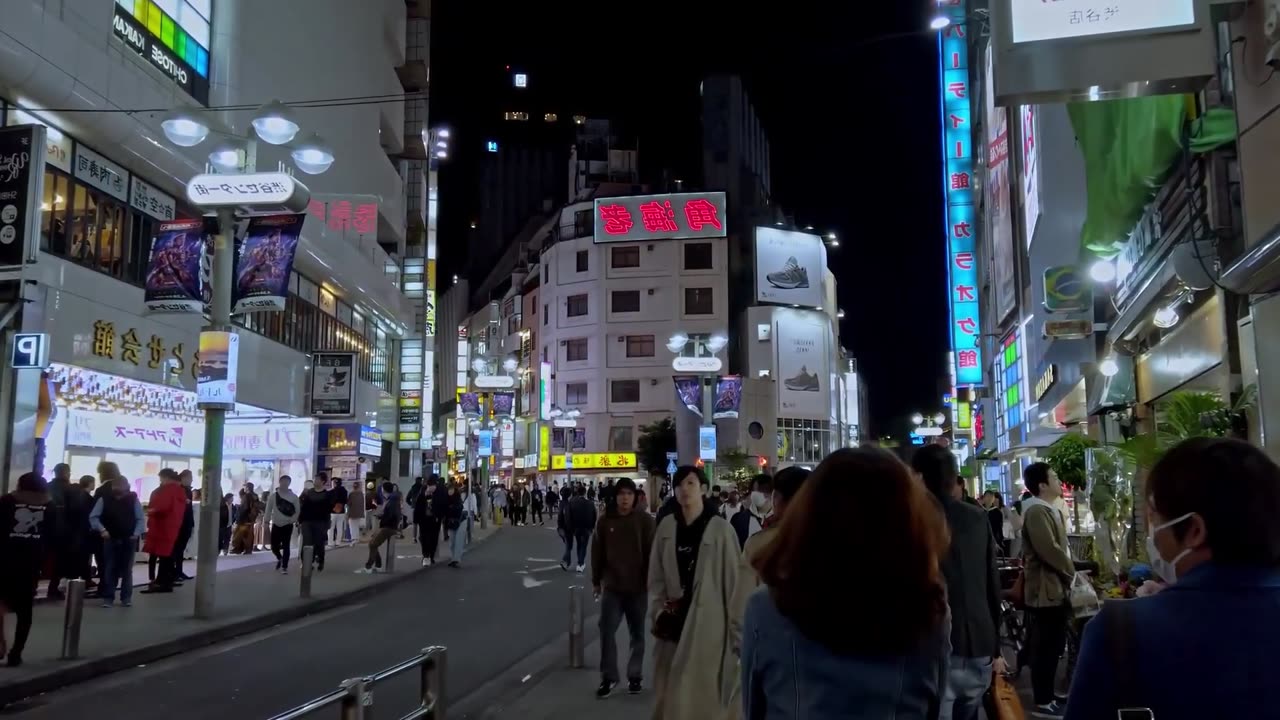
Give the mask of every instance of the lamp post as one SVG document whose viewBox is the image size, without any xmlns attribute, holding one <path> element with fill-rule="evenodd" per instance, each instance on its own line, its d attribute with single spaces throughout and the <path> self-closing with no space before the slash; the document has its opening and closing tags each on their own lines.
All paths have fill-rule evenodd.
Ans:
<svg viewBox="0 0 1280 720">
<path fill-rule="evenodd" d="M 198 146 L 212 134 L 218 137 L 208 157 L 209 165 L 219 173 L 231 175 L 256 173 L 257 140 L 273 145 L 289 147 L 294 164 L 305 173 L 313 175 L 325 172 L 334 162 L 333 151 L 314 133 L 294 143 L 300 128 L 291 109 L 275 100 L 259 107 L 251 123 L 253 130 L 240 137 L 226 128 L 215 129 L 200 115 L 180 111 L 171 113 L 160 123 L 167 139 L 176 146 L 188 148 Z M 223 442 L 227 405 L 205 405 L 205 437 L 202 462 L 203 468 L 194 606 L 196 618 L 208 619 L 214 616 L 218 544 L 218 523 L 221 488 Z M 216 214 L 219 229 L 213 239 L 213 258 L 209 281 L 212 287 L 206 331 L 232 332 L 231 304 L 234 269 L 234 234 L 237 212 L 253 206 L 249 203 L 221 201 L 204 207 Z M 310 194 L 304 185 L 293 181 L 287 195 L 281 193 L 280 204 L 299 211 L 305 210 Z"/>
<path fill-rule="evenodd" d="M 669 338 L 666 346 L 669 351 L 676 355 L 672 363 L 672 370 L 696 374 L 702 387 L 701 410 L 703 428 L 715 428 L 713 419 L 714 379 L 724 365 L 718 355 L 728 344 L 728 337 L 722 332 L 713 333 L 700 342 L 696 342 L 692 356 L 683 354 L 691 341 L 690 335 L 683 332 L 677 332 Z M 714 481 L 713 458 L 708 464 L 707 473 Z M 702 354 L 699 345 L 703 345 L 710 355 Z M 700 440 L 698 458 L 701 459 Z"/>
<path fill-rule="evenodd" d="M 577 426 L 577 421 L 583 413 L 577 408 L 571 408 L 567 410 L 554 405 L 548 413 L 554 427 L 567 429 L 571 431 Z M 565 445 L 565 455 L 566 485 L 572 485 L 572 437 L 567 437 Z"/>
<path fill-rule="evenodd" d="M 921 437 L 941 438 L 945 431 L 943 427 L 946 421 L 946 414 L 939 412 L 927 417 L 920 412 L 916 412 L 911 416 L 911 420 L 915 428 L 914 433 Z"/>
</svg>

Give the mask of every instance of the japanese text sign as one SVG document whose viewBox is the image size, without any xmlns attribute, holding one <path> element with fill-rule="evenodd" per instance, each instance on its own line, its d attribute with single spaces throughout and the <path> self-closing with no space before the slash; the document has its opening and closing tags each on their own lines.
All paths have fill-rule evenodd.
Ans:
<svg viewBox="0 0 1280 720">
<path fill-rule="evenodd" d="M 127 201 L 129 190 L 129 173 L 112 161 L 82 145 L 76 147 L 76 162 L 74 170 L 75 177 L 94 188 L 123 201 Z"/>
<path fill-rule="evenodd" d="M 131 206 L 160 221 L 173 221 L 176 215 L 175 210 L 176 204 L 174 198 L 137 177 L 133 175 L 131 179 L 130 202 Z"/>
<path fill-rule="evenodd" d="M 225 426 L 223 443 L 225 456 L 271 458 L 310 457 L 313 447 L 313 426 L 310 420 L 298 421 L 274 421 L 267 423 L 257 422 L 241 424 L 230 423 Z"/>
<path fill-rule="evenodd" d="M 281 172 L 236 174 L 203 174 L 194 176 L 188 183 L 186 189 L 188 200 L 199 207 L 231 206 L 264 209 L 288 209 L 296 212 L 306 208 L 310 198 L 309 191 L 288 174 Z"/>
<path fill-rule="evenodd" d="M 667 239 L 714 238 L 727 237 L 726 197 L 724 192 L 706 192 L 640 196 L 599 198 L 595 199 L 594 243 L 630 242 Z"/>
<path fill-rule="evenodd" d="M 1190 26 L 1195 23 L 1195 0 L 1043 0 L 1036 2 L 1013 0 L 1010 5 L 1010 14 L 1013 42 L 1017 43 L 1092 36 L 1125 32 L 1155 31 Z"/>
<path fill-rule="evenodd" d="M 377 230 L 378 205 L 374 202 L 353 202 L 349 200 L 331 200 L 311 199 L 306 212 L 326 224 L 329 229 L 340 232 L 350 230 L 359 235 L 375 234 Z"/>
<path fill-rule="evenodd" d="M 955 382 L 960 385 L 982 385 L 981 330 L 978 295 L 977 228 L 973 181 L 974 173 L 968 45 L 967 0 L 936 0 L 939 12 L 951 20 L 951 24 L 939 32 L 939 68 L 941 77 L 944 191 L 946 202 L 946 223 L 948 274 L 948 295 Z"/>
<path fill-rule="evenodd" d="M 634 470 L 636 466 L 636 455 L 632 453 L 619 452 L 605 453 L 587 453 L 573 452 L 572 457 L 572 469 L 579 470 Z M 551 470 L 562 470 L 566 469 L 565 455 L 557 455 L 551 457 Z"/>
</svg>

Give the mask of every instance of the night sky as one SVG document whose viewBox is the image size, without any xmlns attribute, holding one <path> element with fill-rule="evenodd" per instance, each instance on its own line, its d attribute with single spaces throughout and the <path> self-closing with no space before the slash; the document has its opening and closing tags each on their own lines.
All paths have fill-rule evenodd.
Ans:
<svg viewBox="0 0 1280 720">
<path fill-rule="evenodd" d="M 742 75 L 771 142 L 773 199 L 799 224 L 837 232 L 842 242 L 829 256 L 845 314 L 840 341 L 854 353 L 870 390 L 874 433 L 900 435 L 911 411 L 938 409 L 939 380 L 945 371 L 946 323 L 936 42 L 927 28 L 929 5 L 925 0 L 890 3 L 816 3 L 808 0 L 752 7 L 738 3 L 652 0 L 646 4 L 433 2 L 430 117 L 433 126 L 447 125 L 453 133 L 451 158 L 441 169 L 441 283 L 462 266 L 468 223 L 475 219 L 476 165 L 481 155 L 488 105 L 475 99 L 497 83 L 506 64 L 528 71 L 531 83 L 552 84 L 575 114 L 623 120 L 641 139 L 641 169 L 656 164 L 696 172 L 699 135 L 698 82 L 710 72 Z"/>
</svg>

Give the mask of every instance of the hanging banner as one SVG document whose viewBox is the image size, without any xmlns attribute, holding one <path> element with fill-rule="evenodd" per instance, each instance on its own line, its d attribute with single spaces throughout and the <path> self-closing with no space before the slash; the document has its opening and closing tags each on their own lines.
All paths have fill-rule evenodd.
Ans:
<svg viewBox="0 0 1280 720">
<path fill-rule="evenodd" d="M 494 417 L 512 417 L 514 414 L 515 394 L 511 392 L 496 392 L 492 394 L 492 409 Z"/>
<path fill-rule="evenodd" d="M 702 385 L 701 378 L 697 376 L 673 376 L 673 380 L 678 402 L 702 418 Z"/>
<path fill-rule="evenodd" d="M 1092 284 L 1079 267 L 1075 265 L 1055 266 L 1045 269 L 1043 279 L 1044 299 L 1043 306 L 1048 313 L 1080 313 L 1093 310 Z"/>
<path fill-rule="evenodd" d="M 46 127 L 39 125 L 22 125 L 0 129 L 0 267 L 14 269 L 33 259 L 34 248 L 39 235 L 41 221 L 40 202 L 43 192 L 44 169 L 46 154 Z"/>
<path fill-rule="evenodd" d="M 479 394 L 472 392 L 464 392 L 459 394 L 459 400 L 458 402 L 464 416 L 471 417 L 478 417 L 480 414 L 480 407 Z"/>
<path fill-rule="evenodd" d="M 203 312 L 204 275 L 202 268 L 209 229 L 204 218 L 160 223 L 158 233 L 153 239 L 149 261 L 144 283 L 144 302 L 148 314 L 173 313 L 199 314 Z"/>
<path fill-rule="evenodd" d="M 199 355 L 197 385 L 197 398 L 199 407 L 234 409 L 236 400 L 239 338 L 236 333 L 220 331 L 201 331 L 199 338 Z"/>
<path fill-rule="evenodd" d="M 289 293 L 289 282 L 305 214 L 280 215 L 251 217 L 243 238 L 237 238 L 235 245 L 235 283 L 233 287 L 233 313 L 283 310 Z"/>
<path fill-rule="evenodd" d="M 576 428 L 572 430 L 572 446 L 570 449 L 574 451 L 582 450 L 586 450 L 586 432 L 584 428 Z"/>
<path fill-rule="evenodd" d="M 345 417 L 353 415 L 356 354 L 347 352 L 314 352 L 313 357 L 311 399 L 311 414 L 315 416 Z"/>
<path fill-rule="evenodd" d="M 715 399 L 713 409 L 713 419 L 738 418 L 741 401 L 743 384 L 741 376 L 722 376 L 717 379 Z"/>
</svg>

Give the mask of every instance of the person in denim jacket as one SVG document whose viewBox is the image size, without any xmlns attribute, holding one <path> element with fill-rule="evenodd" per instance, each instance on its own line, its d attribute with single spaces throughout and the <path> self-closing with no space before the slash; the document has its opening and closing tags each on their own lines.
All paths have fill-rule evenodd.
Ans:
<svg viewBox="0 0 1280 720">
<path fill-rule="evenodd" d="M 820 464 L 793 499 L 772 543 L 758 554 L 754 564 L 764 584 L 748 600 L 743 630 L 741 657 L 741 693 L 744 720 L 908 720 L 937 718 L 946 682 L 950 653 L 950 625 L 945 584 L 938 564 L 948 542 L 944 521 L 924 487 L 898 458 L 877 448 L 838 449 Z"/>
</svg>

